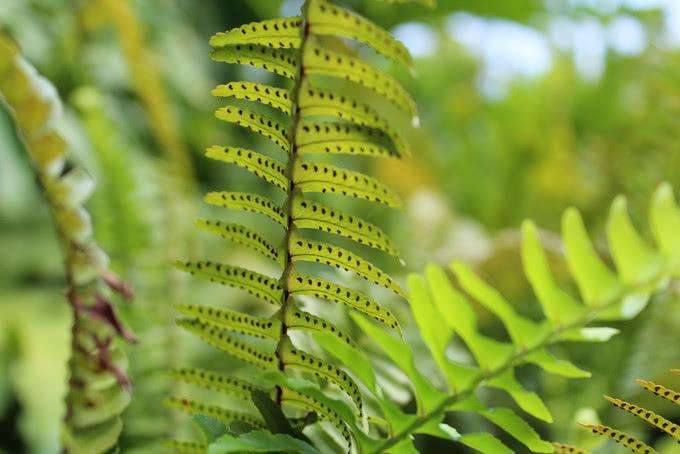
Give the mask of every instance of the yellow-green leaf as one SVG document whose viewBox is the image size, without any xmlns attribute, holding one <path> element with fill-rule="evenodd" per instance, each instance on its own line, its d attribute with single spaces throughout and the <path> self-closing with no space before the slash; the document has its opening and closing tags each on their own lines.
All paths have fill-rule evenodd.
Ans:
<svg viewBox="0 0 680 454">
<path fill-rule="evenodd" d="M 325 0 L 311 0 L 308 6 L 307 15 L 311 32 L 320 35 L 333 35 L 358 41 L 371 47 L 377 52 L 395 61 L 400 62 L 407 66 L 412 65 L 412 59 L 406 47 L 389 33 L 381 27 L 361 16 L 349 10 L 334 5 Z"/>
<path fill-rule="evenodd" d="M 390 289 L 399 295 L 405 297 L 403 290 L 394 282 L 390 276 L 366 260 L 351 252 L 339 247 L 319 242 L 307 240 L 297 236 L 292 236 L 290 240 L 290 256 L 293 261 L 304 261 L 321 263 L 350 271 L 367 280 Z"/>
<path fill-rule="evenodd" d="M 317 121 L 306 119 L 300 122 L 297 128 L 296 139 L 298 154 L 317 153 L 362 155 L 376 157 L 397 157 L 410 156 L 410 151 L 406 143 L 397 133 L 393 132 L 386 127 L 379 129 L 375 127 L 362 124 L 358 120 L 358 116 L 334 106 L 335 102 L 328 106 L 320 105 L 313 105 L 303 109 L 302 113 L 308 117 L 313 115 L 322 116 L 333 116 L 350 119 L 360 124 Z M 355 102 L 344 101 L 352 106 Z M 338 104 L 344 99 L 339 97 Z M 329 94 L 323 99 L 328 99 Z"/>
<path fill-rule="evenodd" d="M 231 192 L 221 191 L 219 192 L 210 192 L 204 197 L 204 201 L 211 205 L 225 207 L 230 209 L 246 211 L 265 215 L 286 228 L 288 224 L 288 216 L 271 200 L 265 197 L 254 194 L 241 192 Z"/>
<path fill-rule="evenodd" d="M 218 48 L 212 51 L 210 55 L 213 60 L 226 63 L 247 65 L 267 71 L 293 80 L 298 74 L 298 62 L 296 56 L 289 51 L 282 49 L 273 49 L 265 46 L 253 45 L 235 45 Z"/>
<path fill-rule="evenodd" d="M 278 49 L 283 48 L 299 48 L 301 41 L 302 25 L 303 21 L 301 17 L 290 17 L 288 18 L 279 18 L 249 23 L 229 30 L 225 32 L 220 32 L 214 35 L 210 39 L 209 44 L 214 47 L 230 46 L 239 44 L 242 45 L 254 44 Z"/>
<path fill-rule="evenodd" d="M 413 117 L 417 116 L 417 109 L 414 101 L 399 83 L 391 76 L 374 68 L 369 64 L 357 58 L 323 48 L 318 42 L 310 40 L 304 52 L 303 59 L 306 73 L 310 75 L 319 75 L 339 78 L 353 82 L 372 90 L 386 98 L 402 110 Z"/>
<path fill-rule="evenodd" d="M 316 316 L 312 314 L 293 307 L 289 307 L 285 315 L 285 320 L 286 326 L 290 329 L 298 329 L 326 333 L 336 338 L 349 346 L 356 347 L 356 345 L 350 336 L 331 323 L 322 318 Z"/>
<path fill-rule="evenodd" d="M 218 391 L 237 396 L 246 399 L 250 399 L 252 391 L 259 389 L 248 381 L 238 379 L 231 376 L 203 369 L 190 367 L 184 367 L 171 370 L 171 376 L 176 380 L 195 385 L 205 389 Z"/>
<path fill-rule="evenodd" d="M 264 115 L 259 114 L 244 108 L 233 106 L 227 106 L 216 110 L 215 116 L 220 119 L 248 129 L 264 136 L 271 140 L 285 151 L 290 152 L 291 147 L 286 128 L 277 121 Z"/>
<path fill-rule="evenodd" d="M 224 330 L 196 319 L 181 319 L 176 322 L 179 326 L 196 335 L 209 344 L 227 353 L 236 358 L 267 370 L 275 370 L 277 367 L 277 360 L 275 356 L 271 354 L 263 352 L 232 337 Z"/>
<path fill-rule="evenodd" d="M 251 294 L 256 296 L 273 305 L 281 305 L 283 292 L 277 280 L 253 271 L 243 268 L 224 264 L 207 261 L 176 261 L 176 267 L 191 274 L 208 280 L 244 290 Z"/>
<path fill-rule="evenodd" d="M 358 291 L 335 284 L 327 280 L 298 274 L 291 274 L 288 279 L 288 290 L 293 295 L 308 295 L 345 305 L 347 307 L 367 315 L 391 328 L 399 330 L 399 323 L 390 310 L 381 305 L 373 299 Z"/>
<path fill-rule="evenodd" d="M 287 115 L 292 115 L 292 103 L 288 90 L 260 83 L 244 81 L 236 81 L 225 84 L 219 85 L 210 93 L 214 96 L 232 98 L 256 102 L 269 106 L 278 110 Z"/>
<path fill-rule="evenodd" d="M 281 350 L 280 355 L 282 361 L 286 369 L 290 368 L 303 370 L 314 374 L 334 383 L 348 395 L 357 407 L 359 416 L 363 415 L 363 404 L 361 394 L 357 385 L 349 375 L 344 371 L 323 360 L 319 359 L 308 353 L 297 349 L 288 342 Z"/>
<path fill-rule="evenodd" d="M 203 322 L 211 324 L 224 329 L 263 338 L 278 339 L 280 334 L 280 322 L 276 320 L 267 319 L 242 313 L 237 311 L 203 305 L 189 304 L 181 304 L 175 308 L 184 315 L 201 320 Z"/>
<path fill-rule="evenodd" d="M 279 263 L 280 257 L 278 249 L 273 246 L 259 234 L 253 230 L 239 224 L 222 222 L 217 220 L 210 220 L 200 219 L 194 222 L 201 230 L 218 235 L 223 238 L 250 248 L 256 252 Z"/>
<path fill-rule="evenodd" d="M 278 161 L 251 150 L 241 148 L 218 146 L 212 146 L 206 150 L 206 156 L 209 158 L 233 164 L 245 169 L 266 181 L 285 191 L 289 190 L 289 182 L 285 174 L 285 166 Z"/>
<path fill-rule="evenodd" d="M 292 220 L 294 225 L 301 229 L 315 229 L 342 236 L 367 246 L 398 256 L 396 248 L 390 238 L 378 227 L 373 224 L 341 211 L 298 197 L 294 199 L 292 209 Z"/>
<path fill-rule="evenodd" d="M 401 200 L 395 192 L 375 179 L 359 172 L 344 169 L 333 165 L 301 162 L 297 160 L 293 173 L 293 183 L 303 192 L 311 192 L 332 193 L 371 201 L 395 208 L 400 208 L 402 204 Z"/>
<path fill-rule="evenodd" d="M 226 423 L 230 423 L 234 421 L 242 421 L 250 425 L 257 427 L 265 427 L 264 421 L 257 417 L 246 413 L 239 412 L 216 406 L 210 405 L 187 398 L 169 397 L 164 402 L 167 407 L 177 409 L 191 415 L 202 414 L 219 420 Z"/>
</svg>

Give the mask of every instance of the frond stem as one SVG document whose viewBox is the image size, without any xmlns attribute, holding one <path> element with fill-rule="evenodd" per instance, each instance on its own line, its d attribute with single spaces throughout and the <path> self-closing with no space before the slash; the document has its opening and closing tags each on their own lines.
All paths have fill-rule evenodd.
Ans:
<svg viewBox="0 0 680 454">
<path fill-rule="evenodd" d="M 288 278 L 294 271 L 294 264 L 290 255 L 291 240 L 295 231 L 292 214 L 293 202 L 297 192 L 293 178 L 293 172 L 298 158 L 296 133 L 300 118 L 299 97 L 303 81 L 305 77 L 305 70 L 303 58 L 305 47 L 308 41 L 309 27 L 307 19 L 308 1 L 306 0 L 300 9 L 303 22 L 301 30 L 301 43 L 298 52 L 298 73 L 290 93 L 290 97 L 294 108 L 289 134 L 291 145 L 290 154 L 286 168 L 286 174 L 289 184 L 288 195 L 283 207 L 288 217 L 288 223 L 284 239 L 285 266 L 280 279 L 280 284 L 283 289 L 283 299 L 282 306 L 278 313 L 281 324 L 281 328 L 276 350 L 279 370 L 284 371 L 284 366 L 281 356 L 282 349 L 288 339 L 286 317 L 286 311 L 294 304 L 288 288 Z M 282 391 L 277 385 L 276 392 L 277 405 L 281 406 Z"/>
</svg>

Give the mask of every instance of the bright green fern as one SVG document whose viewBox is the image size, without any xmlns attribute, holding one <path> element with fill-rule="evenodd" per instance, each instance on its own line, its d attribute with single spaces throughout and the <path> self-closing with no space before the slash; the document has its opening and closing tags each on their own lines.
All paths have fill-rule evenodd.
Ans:
<svg viewBox="0 0 680 454">
<path fill-rule="evenodd" d="M 271 397 L 288 412 L 293 409 L 316 414 L 320 420 L 330 422 L 343 437 L 347 448 L 368 442 L 355 423 L 367 420 L 361 389 L 346 370 L 300 349 L 288 335 L 294 331 L 314 333 L 346 350 L 355 349 L 355 340 L 327 320 L 302 310 L 296 302 L 301 297 L 311 296 L 340 305 L 378 321 L 385 329 L 399 331 L 398 321 L 389 310 L 364 293 L 297 270 L 302 262 L 316 263 L 347 271 L 404 297 L 401 287 L 386 273 L 358 254 L 339 246 L 306 237 L 308 231 L 325 232 L 397 256 L 395 245 L 381 228 L 354 215 L 322 203 L 317 194 L 336 194 L 394 208 L 402 207 L 398 194 L 368 175 L 319 161 L 319 155 L 344 155 L 398 158 L 410 155 L 408 143 L 381 113 L 361 100 L 324 88 L 320 81 L 337 79 L 378 94 L 415 120 L 416 105 L 396 79 L 352 55 L 339 50 L 332 39 L 343 38 L 365 44 L 388 59 L 410 67 L 411 58 L 405 46 L 373 22 L 325 0 L 307 0 L 302 7 L 301 16 L 247 24 L 211 37 L 213 60 L 258 68 L 289 80 L 283 87 L 245 81 L 224 83 L 213 90 L 215 96 L 229 100 L 249 101 L 272 109 L 267 113 L 230 103 L 215 112 L 217 119 L 242 127 L 267 138 L 281 150 L 288 161 L 253 150 L 230 146 L 213 146 L 207 149 L 206 157 L 243 168 L 280 191 L 283 203 L 252 193 L 224 191 L 207 193 L 205 200 L 210 205 L 262 215 L 282 227 L 282 238 L 267 238 L 246 226 L 210 219 L 198 220 L 197 225 L 203 230 L 250 249 L 280 266 L 281 274 L 273 276 L 228 264 L 192 260 L 178 262 L 177 267 L 198 277 L 244 290 L 274 308 L 275 312 L 269 317 L 250 316 L 225 307 L 190 304 L 181 304 L 179 325 L 220 350 L 270 373 Z M 205 388 L 217 390 L 249 400 L 255 385 L 210 372 L 190 368 L 174 371 L 175 378 Z M 236 419 L 253 427 L 265 427 L 265 421 L 255 412 L 243 414 L 184 398 L 172 398 L 167 403 L 191 414 L 205 414 L 229 424 Z M 285 374 L 318 378 L 337 387 L 352 404 L 351 414 L 339 413 L 313 385 L 288 383 Z M 203 448 L 192 443 L 173 442 L 176 449 L 187 452 Z M 267 342 L 250 343 L 254 336 Z"/>
</svg>

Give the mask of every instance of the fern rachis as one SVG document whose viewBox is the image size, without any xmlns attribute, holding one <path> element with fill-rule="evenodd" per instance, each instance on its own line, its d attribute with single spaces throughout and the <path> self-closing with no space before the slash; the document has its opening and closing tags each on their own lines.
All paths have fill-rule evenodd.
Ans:
<svg viewBox="0 0 680 454">
<path fill-rule="evenodd" d="M 252 66 L 292 81 L 290 88 L 244 81 L 229 82 L 218 86 L 212 94 L 220 98 L 263 104 L 285 117 L 286 121 L 232 104 L 217 109 L 215 117 L 271 139 L 287 156 L 287 163 L 246 148 L 212 146 L 205 152 L 208 158 L 239 166 L 285 193 L 283 205 L 260 195 L 238 192 L 211 192 L 204 198 L 208 204 L 265 215 L 284 229 L 281 247 L 252 230 L 240 225 L 212 220 L 197 221 L 200 228 L 247 247 L 275 261 L 283 269 L 278 279 L 226 264 L 203 261 L 178 261 L 178 267 L 208 280 L 243 289 L 278 308 L 270 318 L 257 318 L 222 308 L 184 304 L 177 307 L 186 317 L 178 323 L 212 345 L 265 370 L 302 371 L 306 377 L 317 376 L 334 384 L 353 402 L 354 410 L 347 416 L 322 394 L 273 377 L 273 397 L 278 405 L 314 412 L 335 426 L 349 445 L 359 442 L 354 417 L 364 418 L 363 398 L 354 378 L 342 369 L 295 346 L 289 337 L 289 331 L 300 330 L 327 336 L 326 341 L 338 343 L 351 350 L 356 347 L 353 339 L 327 320 L 297 308 L 296 299 L 307 294 L 358 311 L 393 329 L 399 325 L 390 311 L 362 292 L 297 272 L 297 262 L 318 263 L 348 271 L 401 295 L 405 294 L 389 276 L 367 260 L 347 249 L 305 238 L 305 231 L 314 230 L 336 235 L 396 256 L 396 247 L 379 226 L 306 197 L 306 193 L 333 193 L 398 208 L 401 202 L 392 191 L 368 175 L 304 158 L 319 153 L 399 157 L 409 155 L 408 145 L 379 112 L 352 98 L 314 87 L 314 77 L 318 75 L 340 78 L 363 86 L 383 96 L 410 115 L 416 114 L 413 102 L 396 80 L 358 59 L 331 51 L 317 36 L 332 35 L 363 42 L 390 59 L 411 64 L 405 47 L 376 25 L 325 0 L 309 0 L 304 3 L 301 17 L 269 20 L 249 24 L 212 36 L 213 60 Z M 250 345 L 228 333 L 237 332 L 274 341 L 273 351 Z M 200 403 L 179 404 L 176 399 L 169 404 L 194 414 Z M 214 389 L 214 385 L 177 373 L 178 379 Z"/>
</svg>

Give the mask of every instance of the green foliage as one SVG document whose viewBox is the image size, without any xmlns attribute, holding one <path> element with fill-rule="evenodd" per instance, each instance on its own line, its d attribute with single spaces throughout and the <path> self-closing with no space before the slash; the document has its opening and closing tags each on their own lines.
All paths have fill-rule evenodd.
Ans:
<svg viewBox="0 0 680 454">
<path fill-rule="evenodd" d="M 16 127 L 52 215 L 64 256 L 64 271 L 67 288 L 67 297 L 73 313 L 73 322 L 71 330 L 71 357 L 68 364 L 69 374 L 62 442 L 67 452 L 104 453 L 115 445 L 122 430 L 121 415 L 130 402 L 130 382 L 126 372 L 127 358 L 119 342 L 121 337 L 130 340 L 135 339 L 122 325 L 113 309 L 110 293 L 117 293 L 129 299 L 132 295 L 129 290 L 108 268 L 108 258 L 93 239 L 89 215 L 83 207 L 95 186 L 83 169 L 72 169 L 67 166 L 66 155 L 67 143 L 49 122 L 50 113 L 60 104 L 54 93 L 54 88 L 25 61 L 8 38 L 0 35 L 0 92 L 14 119 Z"/>
<path fill-rule="evenodd" d="M 636 416 L 651 426 L 663 432 L 676 443 L 680 443 L 680 426 L 658 414 L 637 405 L 609 396 L 604 397 L 615 407 Z M 627 448 L 631 453 L 656 453 L 657 451 L 635 437 L 624 431 L 618 430 L 602 424 L 581 424 L 581 426 L 589 430 L 595 434 L 610 438 L 615 442 Z M 637 383 L 650 393 L 672 402 L 676 405 L 680 405 L 680 393 L 673 390 L 646 380 L 637 379 Z M 556 444 L 556 452 L 587 452 L 565 445 Z M 680 375 L 680 370 L 671 370 L 675 374 Z"/>
<path fill-rule="evenodd" d="M 241 167 L 287 193 L 283 204 L 256 194 L 229 192 L 210 192 L 205 199 L 208 204 L 263 214 L 284 227 L 283 245 L 279 248 L 249 228 L 230 223 L 199 221 L 199 227 L 245 245 L 276 261 L 283 269 L 280 280 L 243 268 L 203 261 L 178 262 L 179 268 L 210 280 L 243 289 L 262 300 L 281 307 L 269 319 L 250 316 L 229 309 L 185 304 L 178 307 L 187 318 L 178 323 L 216 347 L 265 370 L 298 371 L 308 378 L 317 377 L 337 386 L 353 403 L 352 417 L 364 418 L 364 404 L 359 387 L 347 371 L 296 346 L 287 334 L 292 331 L 312 332 L 327 345 L 336 345 L 340 355 L 349 360 L 356 346 L 351 337 L 325 318 L 297 308 L 299 296 L 312 296 L 334 302 L 377 319 L 392 328 L 399 327 L 393 314 L 367 295 L 324 279 L 298 274 L 295 265 L 305 261 L 343 269 L 404 296 L 403 291 L 389 275 L 360 255 L 342 247 L 304 237 L 306 230 L 335 234 L 396 256 L 396 248 L 381 228 L 354 215 L 308 198 L 308 193 L 335 194 L 399 208 L 402 201 L 392 190 L 366 174 L 329 164 L 302 160 L 304 154 L 333 153 L 397 158 L 410 153 L 403 139 L 376 110 L 353 98 L 315 87 L 316 76 L 329 76 L 362 85 L 387 98 L 411 116 L 415 115 L 415 104 L 396 80 L 357 58 L 341 54 L 322 44 L 321 34 L 357 40 L 400 62 L 412 63 L 404 46 L 375 24 L 324 0 L 310 0 L 302 7 L 302 17 L 252 23 L 215 35 L 210 41 L 214 60 L 250 65 L 294 80 L 293 86 L 283 88 L 251 82 L 232 82 L 218 86 L 213 92 L 214 96 L 252 102 L 278 111 L 284 121 L 235 104 L 217 109 L 216 117 L 266 137 L 288 154 L 288 163 L 242 148 L 215 146 L 208 149 L 206 156 Z M 329 420 L 342 434 L 350 448 L 353 443 L 343 410 L 337 412 L 333 406 L 305 387 L 292 388 L 276 383 L 276 404 L 315 413 L 322 420 Z M 213 372 L 200 379 L 186 372 L 177 378 L 202 387 L 220 390 L 243 397 L 243 387 L 228 381 L 218 387 Z M 266 350 L 231 336 L 230 331 L 275 340 Z M 242 437 L 221 440 L 220 450 L 244 442 Z M 171 404 L 196 413 L 199 403 L 179 406 L 176 400 Z"/>
</svg>

